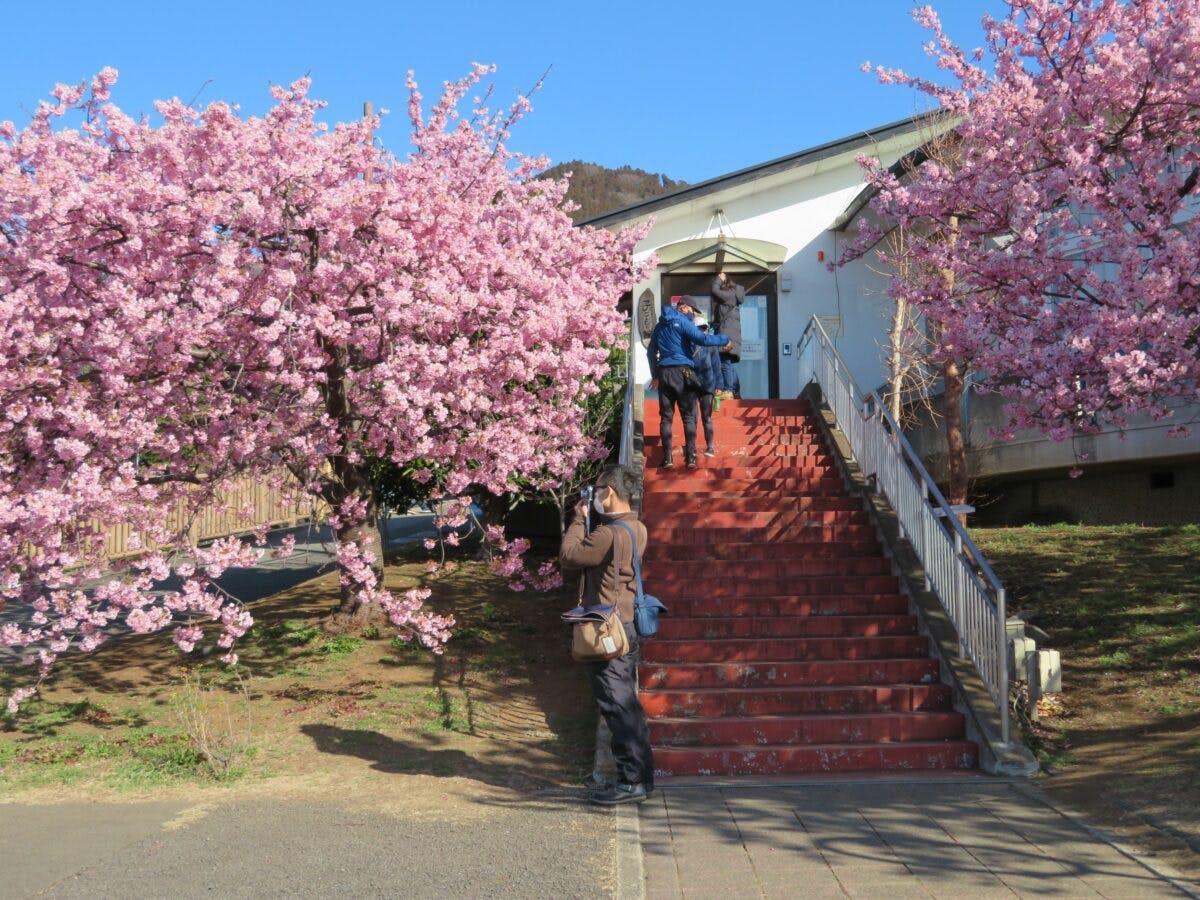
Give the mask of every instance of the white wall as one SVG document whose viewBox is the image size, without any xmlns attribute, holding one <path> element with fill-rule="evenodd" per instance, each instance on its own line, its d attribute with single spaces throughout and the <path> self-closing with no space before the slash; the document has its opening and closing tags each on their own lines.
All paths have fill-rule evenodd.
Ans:
<svg viewBox="0 0 1200 900">
<path fill-rule="evenodd" d="M 778 344 L 772 349 L 779 361 L 780 397 L 796 397 L 801 389 L 795 347 L 811 315 L 842 316 L 843 328 L 835 342 L 862 389 L 870 391 L 884 379 L 880 345 L 887 326 L 888 308 L 883 292 L 884 281 L 860 261 L 832 273 L 826 267 L 844 248 L 828 229 L 864 186 L 862 174 L 851 153 L 840 156 L 680 203 L 656 213 L 653 229 L 637 248 L 635 260 L 643 261 L 659 248 L 682 240 L 717 236 L 714 211 L 720 208 L 728 236 L 767 240 L 787 247 L 787 259 L 779 271 L 778 318 L 779 343 L 791 343 L 792 356 L 782 356 Z M 909 135 L 902 142 L 894 141 L 875 151 L 889 164 L 913 147 L 920 135 Z M 642 291 L 650 288 L 660 309 L 663 297 L 658 272 L 633 290 L 635 308 Z M 648 362 L 638 334 L 635 344 L 638 379 L 644 383 L 649 378 Z M 790 276 L 791 291 L 781 291 L 785 276 Z"/>
</svg>

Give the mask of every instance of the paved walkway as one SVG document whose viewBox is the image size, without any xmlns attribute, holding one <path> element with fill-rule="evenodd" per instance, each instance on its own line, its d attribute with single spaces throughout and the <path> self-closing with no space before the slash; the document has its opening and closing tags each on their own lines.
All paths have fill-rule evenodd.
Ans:
<svg viewBox="0 0 1200 900">
<path fill-rule="evenodd" d="M 956 898 L 1184 898 L 1200 894 L 1160 865 L 1142 862 L 1048 804 L 1034 788 L 1022 783 L 949 778 L 935 782 L 866 781 L 761 787 L 664 787 L 640 807 L 603 810 L 583 802 L 582 791 L 545 791 L 523 796 L 471 787 L 441 808 L 390 809 L 365 798 L 324 799 L 241 797 L 120 803 L 0 804 L 0 898 L 49 897 L 191 897 L 634 898 L 805 898 Z"/>
<path fill-rule="evenodd" d="M 1173 877 L 1174 873 L 1109 843 L 1079 820 L 1059 811 L 1029 784 L 976 778 L 915 783 L 867 781 L 762 787 L 663 787 L 631 817 L 640 833 L 641 859 L 628 853 L 629 822 L 618 815 L 618 829 L 626 833 L 625 855 L 617 854 L 624 896 L 639 896 L 638 875 L 642 876 L 646 898 L 888 898 L 1011 898 L 1015 897 L 1128 898 L 1200 897 L 1195 886 Z"/>
</svg>

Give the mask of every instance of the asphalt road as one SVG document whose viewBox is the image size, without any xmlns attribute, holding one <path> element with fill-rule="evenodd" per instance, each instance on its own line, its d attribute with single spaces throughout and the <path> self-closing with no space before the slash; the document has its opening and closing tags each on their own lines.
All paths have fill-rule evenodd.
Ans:
<svg viewBox="0 0 1200 900">
<path fill-rule="evenodd" d="M 0 897 L 106 898 L 377 897 L 436 898 L 596 898 L 612 896 L 613 813 L 580 803 L 580 798 L 548 794 L 498 805 L 493 797 L 484 813 L 456 821 L 452 809 L 440 820 L 400 818 L 324 802 L 286 801 L 231 802 L 211 808 L 182 801 L 112 804 L 0 805 Z"/>
</svg>

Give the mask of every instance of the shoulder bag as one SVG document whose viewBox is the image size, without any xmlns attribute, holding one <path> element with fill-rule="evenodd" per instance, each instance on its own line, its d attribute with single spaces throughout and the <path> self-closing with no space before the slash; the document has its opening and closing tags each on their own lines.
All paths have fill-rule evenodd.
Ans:
<svg viewBox="0 0 1200 900">
<path fill-rule="evenodd" d="M 634 608 L 635 612 L 634 621 L 636 631 L 639 636 L 650 637 L 658 633 L 659 625 L 659 616 L 668 610 L 656 596 L 646 594 L 643 589 L 638 550 L 634 533 L 628 524 L 617 519 L 609 524 L 621 526 L 630 536 L 633 549 L 632 556 L 636 582 L 636 591 Z"/>
</svg>

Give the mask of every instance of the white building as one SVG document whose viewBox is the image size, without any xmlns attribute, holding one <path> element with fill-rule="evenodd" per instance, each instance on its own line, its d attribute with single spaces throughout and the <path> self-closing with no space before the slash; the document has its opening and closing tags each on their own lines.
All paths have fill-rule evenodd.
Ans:
<svg viewBox="0 0 1200 900">
<path fill-rule="evenodd" d="M 794 398 L 802 389 L 795 347 L 812 315 L 820 316 L 859 385 L 867 392 L 884 383 L 886 369 L 881 352 L 892 308 L 873 254 L 832 272 L 828 264 L 838 259 L 866 201 L 865 182 L 857 158 L 861 153 L 891 165 L 929 139 L 932 120 L 917 118 L 886 125 L 674 191 L 580 223 L 614 229 L 653 220 L 652 230 L 636 249 L 638 261 L 657 254 L 657 270 L 632 292 L 637 377 L 644 384 L 650 377 L 644 348 L 665 298 L 687 294 L 707 309 L 709 282 L 720 267 L 748 289 L 742 315 L 743 353 L 738 368 L 743 398 Z M 1170 422 L 1134 421 L 1123 436 L 1113 432 L 1056 444 L 1030 432 L 1004 444 L 991 439 L 988 429 L 1000 423 L 1000 399 L 967 391 L 963 430 L 970 450 L 972 476 L 979 481 L 979 521 L 1014 522 L 1045 520 L 1180 522 L 1200 521 L 1200 427 L 1186 440 L 1165 438 Z M 910 435 L 915 445 L 937 471 L 940 443 L 936 428 L 922 428 Z M 1071 481 L 1065 472 L 1079 463 L 1086 477 Z"/>
</svg>

